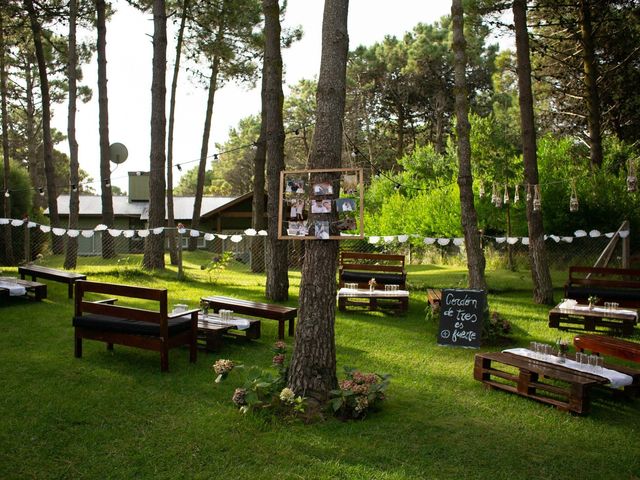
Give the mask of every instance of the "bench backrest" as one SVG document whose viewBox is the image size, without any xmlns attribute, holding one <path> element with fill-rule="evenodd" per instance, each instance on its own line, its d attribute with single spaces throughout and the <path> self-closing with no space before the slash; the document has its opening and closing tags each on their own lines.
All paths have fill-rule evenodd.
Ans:
<svg viewBox="0 0 640 480">
<path fill-rule="evenodd" d="M 348 252 L 341 252 L 340 257 L 340 270 L 352 270 L 378 272 L 405 273 L 404 267 L 405 265 L 405 255 L 372 253 Z"/>
<path fill-rule="evenodd" d="M 571 266 L 569 270 L 569 276 L 568 285 L 577 285 L 598 286 L 614 288 L 640 288 L 640 270 L 634 269 L 608 268 L 604 267 Z"/>
<path fill-rule="evenodd" d="M 105 315 L 126 319 L 136 320 L 157 323 L 166 328 L 167 322 L 167 289 L 162 289 L 89 281 L 80 280 L 75 283 L 75 315 L 79 316 L 86 313 Z M 86 293 L 93 293 L 158 302 L 158 309 L 154 310 L 118 305 L 111 302 L 88 301 L 84 297 Z"/>
</svg>

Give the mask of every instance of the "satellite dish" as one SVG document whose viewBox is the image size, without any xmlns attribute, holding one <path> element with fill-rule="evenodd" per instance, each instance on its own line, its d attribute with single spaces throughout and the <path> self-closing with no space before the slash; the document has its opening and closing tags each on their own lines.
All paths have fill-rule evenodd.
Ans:
<svg viewBox="0 0 640 480">
<path fill-rule="evenodd" d="M 109 155 L 110 161 L 116 164 L 120 164 L 125 162 L 128 156 L 128 151 L 125 145 L 117 142 L 110 145 L 109 150 Z"/>
</svg>

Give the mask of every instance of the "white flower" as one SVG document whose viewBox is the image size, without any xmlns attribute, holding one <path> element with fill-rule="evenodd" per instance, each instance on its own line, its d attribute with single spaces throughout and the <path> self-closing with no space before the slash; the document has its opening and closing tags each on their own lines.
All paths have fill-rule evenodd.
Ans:
<svg viewBox="0 0 640 480">
<path fill-rule="evenodd" d="M 290 404 L 294 402 L 295 398 L 295 393 L 289 388 L 285 387 L 281 392 L 279 397 L 282 402 Z"/>
</svg>

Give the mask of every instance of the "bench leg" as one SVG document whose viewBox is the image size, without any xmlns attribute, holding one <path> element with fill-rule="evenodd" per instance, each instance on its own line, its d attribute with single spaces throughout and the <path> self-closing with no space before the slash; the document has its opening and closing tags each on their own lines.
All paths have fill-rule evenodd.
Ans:
<svg viewBox="0 0 640 480">
<path fill-rule="evenodd" d="M 279 320 L 278 323 L 278 339 L 280 340 L 284 340 L 284 324 L 285 320 Z"/>
<path fill-rule="evenodd" d="M 82 338 L 76 335 L 75 338 L 75 343 L 74 354 L 76 358 L 81 358 L 82 356 Z"/>
<path fill-rule="evenodd" d="M 338 300 L 338 307 L 339 311 L 345 311 L 346 309 L 346 298 L 344 297 L 339 297 Z"/>
<path fill-rule="evenodd" d="M 68 285 L 68 298 L 71 299 L 73 298 L 73 287 L 74 285 L 71 281 Z"/>
<path fill-rule="evenodd" d="M 190 358 L 190 363 L 196 363 L 197 359 L 197 335 L 193 337 L 189 347 L 190 349 L 190 353 L 189 360 Z"/>
<path fill-rule="evenodd" d="M 290 318 L 292 319 L 289 319 L 288 330 L 288 335 L 291 336 L 289 337 L 294 336 L 294 318 Z"/>
</svg>

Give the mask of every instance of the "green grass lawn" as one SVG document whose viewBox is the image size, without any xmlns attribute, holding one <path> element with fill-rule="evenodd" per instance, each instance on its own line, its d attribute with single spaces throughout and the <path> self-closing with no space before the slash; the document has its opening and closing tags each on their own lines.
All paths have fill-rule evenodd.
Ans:
<svg viewBox="0 0 640 480">
<path fill-rule="evenodd" d="M 274 421 L 240 414 L 229 400 L 235 387 L 243 383 L 242 371 L 233 372 L 225 383 L 215 384 L 211 366 L 217 358 L 229 358 L 249 366 L 268 367 L 278 322 L 263 321 L 261 339 L 250 343 L 228 341 L 220 353 L 199 353 L 197 364 L 189 364 L 187 349 L 172 349 L 169 374 L 160 374 L 158 353 L 117 346 L 112 354 L 100 342 L 85 341 L 83 359 L 73 357 L 72 300 L 67 300 L 66 285 L 48 282 L 49 295 L 42 303 L 14 300 L 0 307 L 2 334 L 0 338 L 0 478 L 183 478 L 250 479 L 524 479 L 640 479 L 640 400 L 614 400 L 604 392 L 596 392 L 590 416 L 578 417 L 518 396 L 487 390 L 472 378 L 474 350 L 436 346 L 437 322 L 424 321 L 424 287 L 455 287 L 464 285 L 466 271 L 458 267 L 410 267 L 409 282 L 413 287 L 408 316 L 349 311 L 336 316 L 336 338 L 339 373 L 344 365 L 393 375 L 384 409 L 363 421 L 344 422 L 331 418 L 309 426 L 295 421 Z M 187 303 L 194 307 L 202 294 L 219 294 L 263 300 L 264 276 L 228 269 L 213 284 L 195 259 L 184 268 L 188 281 L 178 282 L 173 271 L 157 276 L 137 273 L 133 267 L 82 267 L 91 279 L 169 288 L 171 303 Z M 489 304 L 514 324 L 513 342 L 522 346 L 533 340 L 553 342 L 559 333 L 546 327 L 547 307 L 532 304 L 529 273 L 489 272 Z M 300 273 L 291 272 L 290 305 L 297 305 Z M 554 276 L 559 287 L 563 278 Z"/>
</svg>

